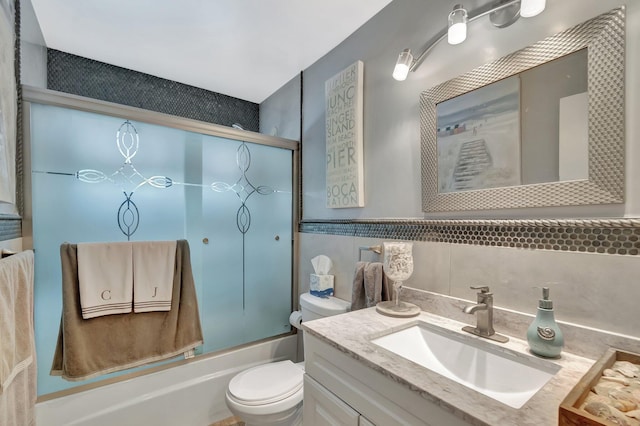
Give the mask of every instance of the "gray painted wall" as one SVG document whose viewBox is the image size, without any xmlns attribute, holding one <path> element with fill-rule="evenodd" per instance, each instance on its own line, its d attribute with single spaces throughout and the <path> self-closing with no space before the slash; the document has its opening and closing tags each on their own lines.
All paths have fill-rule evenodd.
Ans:
<svg viewBox="0 0 640 426">
<path fill-rule="evenodd" d="M 463 218 L 636 217 L 640 215 L 640 120 L 632 120 L 640 111 L 640 2 L 608 0 L 547 0 L 547 10 L 537 17 L 524 19 L 505 29 L 494 29 L 485 18 L 470 24 L 467 41 L 456 46 L 440 43 L 416 72 L 404 82 L 393 81 L 391 73 L 398 54 L 405 46 L 419 52 L 428 40 L 444 27 L 453 1 L 395 0 L 339 46 L 304 71 L 304 96 L 302 145 L 303 167 L 303 218 L 308 219 L 408 218 Z M 420 176 L 419 93 L 429 88 L 625 3 L 627 7 L 626 94 L 626 203 L 615 205 L 425 214 L 421 211 Z M 534 287 L 553 282 L 552 291 L 558 319 L 640 337 L 637 327 L 637 308 L 631 300 L 640 299 L 640 286 L 631 278 L 640 273 L 640 257 L 472 246 L 459 244 L 414 242 L 414 275 L 406 282 L 407 286 L 471 300 L 476 297 L 469 285 L 482 283 L 490 286 L 496 295 L 496 305 L 535 315 L 538 292 Z M 364 61 L 364 144 L 366 207 L 351 209 L 326 209 L 325 204 L 325 178 L 324 81 L 357 60 Z M 354 266 L 361 246 L 380 244 L 378 239 L 301 233 L 299 279 L 300 292 L 308 291 L 311 257 L 325 253 L 334 260 L 336 295 L 350 300 Z M 365 254 L 364 260 L 379 260 L 376 256 Z"/>
<path fill-rule="evenodd" d="M 587 50 L 583 49 L 565 57 L 521 73 L 521 134 L 522 142 L 521 149 L 522 183 L 529 184 L 559 181 L 559 157 L 560 99 L 564 97 L 587 91 Z"/>
<path fill-rule="evenodd" d="M 47 50 L 44 46 L 28 42 L 23 40 L 21 43 L 21 84 L 42 88 L 46 88 L 47 82 L 46 72 L 47 56 Z"/>
<path fill-rule="evenodd" d="M 556 182 L 559 178 L 559 142 L 560 120 L 560 99 L 564 97 L 587 91 L 587 48 L 530 70 L 520 74 L 520 91 L 522 107 L 520 113 L 522 125 L 520 129 L 522 137 L 522 183 L 527 184 L 546 182 Z"/>
<path fill-rule="evenodd" d="M 631 146 L 640 134 L 640 122 L 627 120 L 627 204 L 617 205 L 490 211 L 448 214 L 425 214 L 421 212 L 420 185 L 419 93 L 440 83 L 616 7 L 622 3 L 614 0 L 547 0 L 547 9 L 540 16 L 520 20 L 506 29 L 496 29 L 484 18 L 469 24 L 469 38 L 460 45 L 452 46 L 443 41 L 431 53 L 422 65 L 402 83 L 391 79 L 391 72 L 398 54 L 406 46 L 417 52 L 446 24 L 446 17 L 454 1 L 425 2 L 420 0 L 395 0 L 340 45 L 304 71 L 303 142 L 303 218 L 310 219 L 375 218 L 380 217 L 417 218 L 602 217 L 614 217 L 640 214 L 640 198 L 632 189 L 640 184 L 640 168 L 633 166 L 640 161 L 639 147 Z M 364 61 L 364 142 L 366 207 L 351 209 L 326 209 L 325 204 L 325 178 L 324 81 L 357 60 Z M 632 116 L 639 111 L 640 73 L 634 72 L 640 65 L 639 2 L 629 1 L 627 13 L 627 115 Z M 273 97 L 264 102 L 276 103 Z"/>
<path fill-rule="evenodd" d="M 260 104 L 260 133 L 296 140 L 300 140 L 301 92 L 301 76 L 297 75 L 267 99 Z"/>
<path fill-rule="evenodd" d="M 21 10 L 21 83 L 27 85 L 43 88 L 46 88 L 46 67 L 47 63 L 46 48 L 46 44 L 32 4 L 30 0 L 20 0 Z"/>
</svg>

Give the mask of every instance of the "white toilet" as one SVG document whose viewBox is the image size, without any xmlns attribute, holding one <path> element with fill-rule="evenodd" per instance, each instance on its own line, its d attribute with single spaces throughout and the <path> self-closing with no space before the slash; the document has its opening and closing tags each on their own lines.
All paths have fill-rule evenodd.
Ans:
<svg viewBox="0 0 640 426">
<path fill-rule="evenodd" d="M 294 363 L 288 360 L 260 365 L 241 372 L 231 379 L 226 394 L 226 403 L 231 412 L 242 419 L 247 426 L 258 425 L 266 425 L 289 426 L 302 424 L 302 408 L 304 363 Z M 300 304 L 303 322 L 347 312 L 351 303 L 334 297 L 322 298 L 314 296 L 309 293 L 305 293 L 300 296 Z"/>
</svg>

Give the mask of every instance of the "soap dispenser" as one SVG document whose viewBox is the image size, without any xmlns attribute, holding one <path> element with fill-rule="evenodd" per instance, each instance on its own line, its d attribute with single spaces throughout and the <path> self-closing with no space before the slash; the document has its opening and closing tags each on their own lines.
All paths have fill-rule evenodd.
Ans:
<svg viewBox="0 0 640 426">
<path fill-rule="evenodd" d="M 554 358 L 560 355 L 564 342 L 563 335 L 554 318 L 553 302 L 549 298 L 549 288 L 544 286 L 542 290 L 543 296 L 539 301 L 536 318 L 527 330 L 527 338 L 531 352 L 540 356 Z"/>
</svg>

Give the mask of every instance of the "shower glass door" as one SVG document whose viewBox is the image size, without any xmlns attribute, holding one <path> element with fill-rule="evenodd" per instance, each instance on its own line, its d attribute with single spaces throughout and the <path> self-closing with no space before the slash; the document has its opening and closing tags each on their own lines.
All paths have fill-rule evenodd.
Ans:
<svg viewBox="0 0 640 426">
<path fill-rule="evenodd" d="M 188 239 L 190 245 L 193 272 L 196 284 L 204 342 L 196 353 L 207 353 L 290 332 L 288 319 L 292 306 L 292 150 L 201 134 L 133 120 L 47 105 L 31 103 L 30 115 L 33 245 L 36 253 L 35 298 L 35 323 L 39 394 L 45 394 L 124 373 L 120 372 L 81 382 L 69 382 L 49 374 L 57 337 L 62 306 L 61 289 L 60 247 L 62 243 Z"/>
</svg>

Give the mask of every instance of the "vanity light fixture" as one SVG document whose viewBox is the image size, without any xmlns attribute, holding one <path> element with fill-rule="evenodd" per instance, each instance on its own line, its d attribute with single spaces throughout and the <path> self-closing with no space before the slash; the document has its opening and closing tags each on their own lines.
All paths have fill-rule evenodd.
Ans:
<svg viewBox="0 0 640 426">
<path fill-rule="evenodd" d="M 541 13 L 545 8 L 546 0 L 501 0 L 479 8 L 470 13 L 460 4 L 456 4 L 448 17 L 448 26 L 434 37 L 427 45 L 425 49 L 417 58 L 413 57 L 410 49 L 405 49 L 400 53 L 393 72 L 393 78 L 399 81 L 404 81 L 410 71 L 415 71 L 430 51 L 442 40 L 447 37 L 449 44 L 460 44 L 466 39 L 467 31 L 467 24 L 487 15 L 493 25 L 499 28 L 507 27 L 518 20 L 520 16 L 525 17 L 532 17 Z"/>
<path fill-rule="evenodd" d="M 399 56 L 393 72 L 393 78 L 399 81 L 404 81 L 407 76 L 413 61 L 413 56 L 411 53 L 410 49 L 404 49 Z"/>
<path fill-rule="evenodd" d="M 460 4 L 454 6 L 453 10 L 448 17 L 448 43 L 454 45 L 461 43 L 466 39 L 467 31 L 467 22 L 468 18 L 466 9 Z"/>
</svg>

